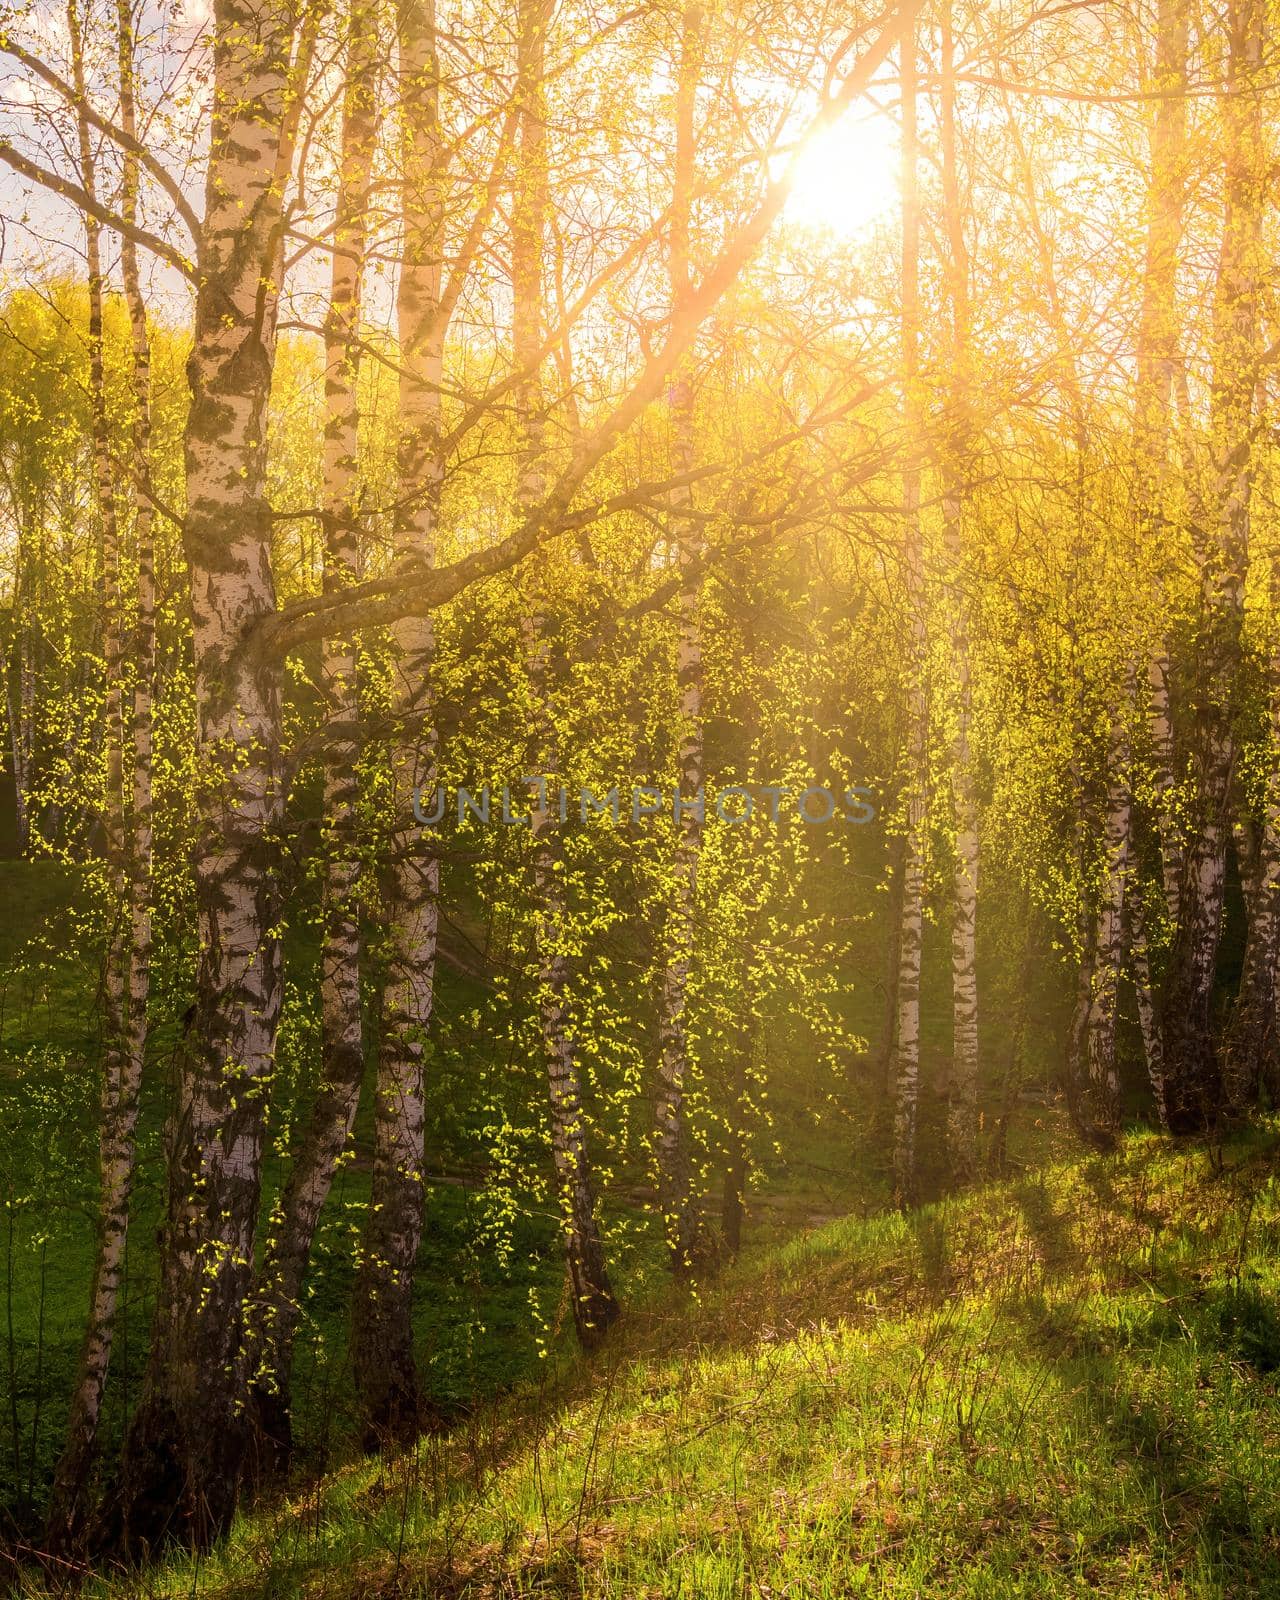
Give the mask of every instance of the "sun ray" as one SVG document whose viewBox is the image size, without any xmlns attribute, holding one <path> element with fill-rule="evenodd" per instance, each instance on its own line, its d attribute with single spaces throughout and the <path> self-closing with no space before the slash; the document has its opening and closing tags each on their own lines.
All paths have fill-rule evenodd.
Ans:
<svg viewBox="0 0 1280 1600">
<path fill-rule="evenodd" d="M 883 219 L 895 205 L 898 185 L 898 135 L 889 119 L 879 112 L 859 117 L 847 116 L 811 141 L 799 157 L 793 189 L 783 215 L 794 226 L 847 239 L 856 237 Z"/>
</svg>

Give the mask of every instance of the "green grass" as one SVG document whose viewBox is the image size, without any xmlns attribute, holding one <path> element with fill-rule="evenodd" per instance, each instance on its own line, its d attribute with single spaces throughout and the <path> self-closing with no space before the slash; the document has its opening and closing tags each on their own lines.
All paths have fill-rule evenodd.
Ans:
<svg viewBox="0 0 1280 1600">
<path fill-rule="evenodd" d="M 87 1593 L 123 1596 L 518 1596 L 811 1596 L 1242 1597 L 1280 1595 L 1280 1257 L 1279 1124 L 1265 1124 L 1216 1150 L 1136 1136 L 1117 1157 L 1072 1162 L 910 1213 L 835 1222 L 739 1268 L 698 1303 L 656 1302 L 590 1370 L 563 1361 L 505 1403 L 480 1409 L 457 1429 L 392 1462 L 358 1461 L 326 1476 L 289 1501 L 244 1517 L 227 1546 L 197 1565 L 186 1560 L 90 1587 Z"/>
<path fill-rule="evenodd" d="M 817 1118 L 798 1105 L 754 1197 L 744 1262 L 693 1306 L 663 1301 L 660 1241 L 627 1173 L 607 1198 L 615 1275 L 633 1310 L 624 1337 L 589 1371 L 572 1357 L 554 1222 L 526 1197 L 496 1231 L 483 1192 L 455 1182 L 432 1186 L 419 1278 L 417 1342 L 428 1392 L 459 1424 L 400 1462 L 351 1464 L 350 1382 L 345 1350 L 353 1244 L 367 1198 L 367 1161 L 343 1168 L 318 1239 L 294 1386 L 306 1492 L 246 1518 L 216 1557 L 124 1578 L 108 1592 L 123 1595 L 837 1595 L 1276 1594 L 1271 1352 L 1277 1203 L 1268 1182 L 1274 1131 L 1264 1128 L 1229 1149 L 1226 1169 L 1153 1140 L 1136 1141 L 1119 1162 L 1072 1165 L 1052 1112 L 1015 1121 L 1010 1150 L 1040 1175 L 901 1217 L 880 1215 L 886 1194 L 855 1093 Z M 0 889 L 14 914 L 1 934 L 0 1111 L 11 1123 L 1 1156 L 4 1345 L 16 1376 L 0 1369 L 0 1495 L 12 1529 L 36 1529 L 80 1341 L 93 1246 L 96 945 L 76 923 L 73 876 L 46 864 L 0 864 Z M 108 1456 L 136 1391 L 146 1351 L 162 1184 L 161 1123 L 176 1024 L 169 1020 L 152 1039 L 127 1305 L 110 1385 L 105 1441 Z M 874 948 L 849 986 L 849 1033 L 875 1034 Z M 1001 1063 L 1010 1013 L 992 960 L 985 1052 Z M 925 1055 L 943 1060 L 950 1015 L 941 989 L 925 993 Z M 1059 1030 L 1038 998 L 1027 1076 L 1043 1076 Z M 465 1163 L 471 1145 L 450 1125 L 432 1147 Z M 295 939 L 289 961 L 305 989 L 308 946 Z M 469 997 L 445 977 L 441 1003 L 462 1012 Z M 285 1167 L 277 1155 L 266 1171 L 268 1200 Z"/>
<path fill-rule="evenodd" d="M 98 1007 L 102 936 L 77 869 L 52 860 L 0 862 L 0 1118 L 0 1533 L 35 1537 L 61 1441 L 83 1335 L 95 1249 Z M 426 1392 L 445 1414 L 489 1402 L 542 1369 L 541 1352 L 572 1342 L 556 1226 L 545 1200 L 524 1191 L 498 1196 L 456 1181 L 461 1173 L 480 1178 L 486 1157 L 474 1124 L 486 1114 L 482 1078 L 506 1070 L 486 1040 L 464 1034 L 476 991 L 447 967 L 439 976 L 439 1015 L 464 1031 L 447 1089 L 432 1098 L 432 1166 L 450 1169 L 455 1181 L 432 1184 L 418 1277 L 417 1340 Z M 295 1424 L 303 1464 L 314 1469 L 342 1456 L 356 1430 L 346 1349 L 354 1255 L 368 1194 L 372 1107 L 367 1095 L 357 1129 L 358 1160 L 339 1174 L 316 1243 L 296 1361 Z M 153 1010 L 141 1114 L 126 1291 L 103 1414 L 103 1457 L 110 1460 L 141 1382 L 153 1305 L 157 1231 L 164 1209 L 163 1126 L 186 1003 L 186 963 L 165 949 Z M 867 1126 L 855 1103 L 814 1116 L 824 1097 L 816 1088 L 779 1108 L 778 1147 L 752 1181 L 760 1188 L 747 1238 L 751 1252 L 772 1247 L 815 1220 L 884 1204 L 884 1177 L 857 1155 Z M 314 922 L 300 915 L 287 940 L 287 969 L 301 999 L 291 1006 L 281 1054 L 284 1066 L 264 1179 L 266 1207 L 286 1174 L 279 1122 L 301 1117 L 316 1067 L 313 1007 L 317 947 Z M 603 1200 L 615 1283 L 631 1300 L 663 1277 L 663 1251 L 651 1205 L 643 1202 L 646 1171 L 632 1162 Z M 880 1003 L 869 981 L 850 982 L 848 1000 L 874 1027 Z M 930 1049 L 941 1052 L 946 1008 L 934 1003 L 925 1018 Z"/>
<path fill-rule="evenodd" d="M 101 933 L 86 921 L 73 868 L 44 862 L 0 862 L 0 892 L 9 914 L 0 925 L 0 1536 L 37 1537 L 45 1496 L 61 1444 L 83 1336 L 94 1257 L 97 1190 L 97 995 Z M 416 1320 L 425 1389 L 444 1411 L 490 1399 L 539 1371 L 541 1343 L 572 1337 L 566 1328 L 545 1327 L 560 1294 L 562 1264 L 554 1219 L 526 1206 L 500 1229 L 506 1254 L 476 1246 L 495 1232 L 482 1192 L 456 1183 L 439 1182 L 428 1193 Z M 301 1459 L 310 1468 L 347 1449 L 355 1426 L 346 1348 L 354 1254 L 369 1194 L 367 1106 L 362 1121 L 362 1158 L 340 1172 L 316 1241 L 296 1359 L 295 1416 Z M 140 1385 L 153 1306 L 157 1231 L 164 1209 L 163 1122 L 180 1026 L 161 1011 L 149 1042 L 123 1309 L 111 1366 L 103 1419 L 104 1456 L 110 1459 Z M 635 1240 L 622 1264 L 633 1277 L 650 1268 L 643 1230 L 626 1207 L 624 1235 Z M 266 1207 L 280 1186 L 288 1163 L 275 1146 L 265 1168 Z M 443 975 L 443 1005 L 462 1005 L 456 979 Z M 290 958 L 302 966 L 315 952 L 295 937 Z"/>
</svg>

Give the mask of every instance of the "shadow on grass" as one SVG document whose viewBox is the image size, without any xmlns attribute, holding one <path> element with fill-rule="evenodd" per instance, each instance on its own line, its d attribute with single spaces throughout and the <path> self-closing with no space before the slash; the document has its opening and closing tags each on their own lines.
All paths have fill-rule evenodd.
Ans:
<svg viewBox="0 0 1280 1600">
<path fill-rule="evenodd" d="M 1234 1468 L 1229 1446 L 1223 1455 L 1223 1439 L 1240 1437 L 1239 1426 L 1222 1429 L 1224 1402 L 1214 1403 L 1212 1378 L 1201 1361 L 1184 1363 L 1188 1405 L 1180 1408 L 1155 1398 L 1138 1383 L 1139 1372 L 1128 1352 L 1144 1348 L 1142 1370 L 1149 1370 L 1163 1334 L 1149 1324 L 1132 1330 L 1097 1323 L 1086 1304 L 1052 1305 L 1041 1296 L 1025 1299 L 1016 1314 L 1031 1347 L 1040 1353 L 1061 1381 L 1062 1393 L 1084 1427 L 1111 1441 L 1117 1471 L 1134 1475 L 1150 1502 L 1153 1515 L 1133 1524 L 1129 1542 L 1157 1551 L 1171 1572 L 1182 1571 L 1196 1554 L 1223 1596 L 1280 1596 L 1280 1561 L 1276 1560 L 1276 1527 L 1264 1524 L 1260 1500 L 1267 1487 L 1248 1482 L 1245 1473 Z"/>
<path fill-rule="evenodd" d="M 1071 1222 L 1063 1211 L 1055 1204 L 1049 1181 L 1044 1175 L 1012 1185 L 1009 1190 L 1010 1198 L 1020 1213 L 1024 1225 L 1040 1252 L 1045 1272 L 1063 1272 L 1080 1258 L 1080 1249 L 1072 1234 Z"/>
</svg>

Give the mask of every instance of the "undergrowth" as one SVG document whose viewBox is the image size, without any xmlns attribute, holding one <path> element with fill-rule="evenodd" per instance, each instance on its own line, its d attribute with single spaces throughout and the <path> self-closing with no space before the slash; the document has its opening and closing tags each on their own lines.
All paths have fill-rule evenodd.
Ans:
<svg viewBox="0 0 1280 1600">
<path fill-rule="evenodd" d="M 1193 1148 L 1136 1135 L 1117 1156 L 1064 1164 L 909 1213 L 836 1221 L 734 1271 L 696 1300 L 652 1305 L 590 1369 L 567 1364 L 394 1461 L 360 1460 L 243 1519 L 216 1554 L 95 1580 L 88 1592 L 112 1597 L 221 1596 L 627 1597 L 859 1596 L 1280 1596 L 1280 1466 L 1277 1125 L 1262 1124 L 1222 1146 Z"/>
</svg>

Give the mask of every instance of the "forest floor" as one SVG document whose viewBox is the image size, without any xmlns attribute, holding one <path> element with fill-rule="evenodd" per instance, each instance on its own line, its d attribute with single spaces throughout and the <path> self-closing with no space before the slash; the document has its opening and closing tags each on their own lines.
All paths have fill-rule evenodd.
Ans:
<svg viewBox="0 0 1280 1600">
<path fill-rule="evenodd" d="M 97 1006 L 102 944 L 75 869 L 49 861 L 0 861 L 0 1145 L 0 1546 L 37 1540 L 80 1351 L 94 1255 L 97 1194 Z M 444 1413 L 479 1412 L 510 1390 L 525 1392 L 572 1341 L 554 1213 L 519 1173 L 500 1192 L 486 1186 L 484 1129 L 493 1118 L 484 1083 L 508 1072 L 468 1019 L 478 1003 L 475 985 L 450 967 L 441 972 L 436 1010 L 464 1072 L 433 1097 L 426 1229 L 417 1272 L 417 1340 L 428 1398 Z M 774 1096 L 774 1120 L 753 1172 L 742 1272 L 798 1233 L 840 1217 L 874 1215 L 889 1202 L 888 1180 L 860 1082 L 869 1071 L 858 1041 L 876 1039 L 883 1018 L 880 943 L 869 937 L 865 966 L 850 971 L 841 1033 L 849 1048 L 835 1079 L 810 1072 L 804 1039 L 781 1065 L 793 1092 Z M 348 1455 L 355 1432 L 347 1342 L 354 1255 L 368 1197 L 371 1124 L 367 1102 L 357 1128 L 355 1156 L 338 1174 L 316 1241 L 295 1370 L 295 1421 L 301 1469 L 313 1477 Z M 166 946 L 155 977 L 124 1300 L 103 1419 L 104 1456 L 110 1460 L 141 1383 L 153 1302 L 157 1234 L 164 1208 L 163 1123 L 180 1044 L 189 962 Z M 614 1278 L 628 1304 L 648 1303 L 666 1280 L 665 1255 L 642 1163 L 621 1161 L 601 1196 Z M 945 928 L 938 928 L 923 1006 L 923 1058 L 928 1082 L 940 1080 L 951 1040 Z M 991 997 L 983 1048 L 994 1069 L 1008 1056 L 1012 1010 L 999 985 L 1010 964 L 995 943 L 983 959 L 982 978 Z M 1015 1158 L 1039 1166 L 1062 1144 L 1056 1113 L 1038 1102 L 1022 1108 L 1009 1133 Z M 1047 982 L 1035 999 L 1040 1021 L 1026 1068 L 1028 1082 L 1047 1078 L 1060 1031 Z M 282 1044 L 281 1106 L 295 1104 L 291 1084 L 313 1070 L 314 1041 L 304 1028 Z M 313 981 L 316 952 L 305 918 L 287 943 L 289 975 L 303 993 Z M 287 1172 L 288 1116 L 272 1125 L 264 1210 Z M 941 1129 L 942 1103 L 930 1095 L 922 1109 L 922 1140 Z M 484 947 L 478 922 L 458 948 Z"/>
<path fill-rule="evenodd" d="M 1280 1120 L 1207 1148 L 1136 1134 L 1115 1157 L 1077 1157 L 913 1212 L 838 1220 L 746 1260 L 694 1302 L 654 1301 L 592 1366 L 552 1357 L 543 1377 L 395 1461 L 359 1461 L 323 1476 L 298 1495 L 243 1517 L 227 1545 L 198 1564 L 186 1560 L 92 1585 L 85 1593 L 130 1596 L 496 1597 L 515 1596 L 676 1597 L 1013 1596 L 1280 1597 L 1280 1182 Z"/>
</svg>

